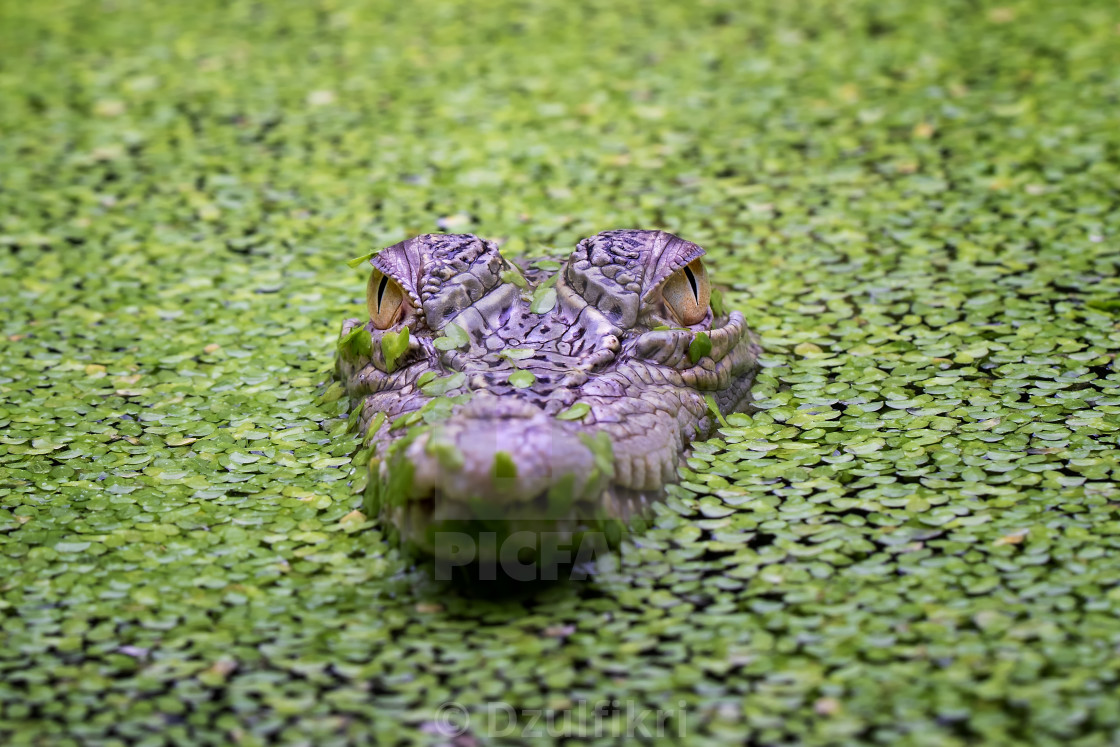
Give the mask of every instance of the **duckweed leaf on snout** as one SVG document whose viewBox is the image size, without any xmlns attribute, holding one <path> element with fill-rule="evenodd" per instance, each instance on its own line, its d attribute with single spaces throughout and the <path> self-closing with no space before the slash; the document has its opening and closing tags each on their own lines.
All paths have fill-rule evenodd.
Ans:
<svg viewBox="0 0 1120 747">
<path fill-rule="evenodd" d="M 381 348 L 387 371 L 391 373 L 396 370 L 398 361 L 409 350 L 409 329 L 406 325 L 398 332 L 385 332 L 381 338 Z"/>
<path fill-rule="evenodd" d="M 447 325 L 441 330 L 442 336 L 436 338 L 433 342 L 434 347 L 440 350 L 451 350 L 469 347 L 470 343 L 470 338 L 466 330 L 457 324 L 452 323 Z"/>
</svg>

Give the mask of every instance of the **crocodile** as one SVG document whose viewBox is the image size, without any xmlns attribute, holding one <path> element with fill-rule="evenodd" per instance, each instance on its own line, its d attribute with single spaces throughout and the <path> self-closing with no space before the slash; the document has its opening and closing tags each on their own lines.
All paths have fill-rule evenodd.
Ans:
<svg viewBox="0 0 1120 747">
<path fill-rule="evenodd" d="M 475 536 L 491 528 L 502 538 L 523 530 L 547 531 L 573 537 L 601 526 L 628 526 L 647 514 L 652 503 L 663 497 L 692 441 L 709 437 L 728 413 L 747 410 L 761 348 L 739 311 L 724 311 L 718 290 L 712 289 L 700 246 L 661 230 L 611 230 L 581 240 L 568 258 L 506 259 L 496 243 L 468 234 L 423 234 L 358 259 L 373 265 L 367 285 L 367 316 L 343 321 L 335 370 L 352 403 L 351 418 L 370 452 L 366 508 L 394 530 L 408 546 L 432 557 L 441 555 L 440 532 L 453 530 Z"/>
</svg>

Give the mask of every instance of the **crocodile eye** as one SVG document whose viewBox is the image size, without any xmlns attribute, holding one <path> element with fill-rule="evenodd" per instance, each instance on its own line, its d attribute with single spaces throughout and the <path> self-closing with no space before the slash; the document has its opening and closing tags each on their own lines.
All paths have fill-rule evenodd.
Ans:
<svg viewBox="0 0 1120 747">
<path fill-rule="evenodd" d="M 684 327 L 700 323 L 708 313 L 711 290 L 706 270 L 699 259 L 696 259 L 670 277 L 663 286 L 662 296 L 668 309 Z"/>
<path fill-rule="evenodd" d="M 399 284 L 394 280 L 378 270 L 374 269 L 367 286 L 367 305 L 371 321 L 376 329 L 387 329 L 395 324 L 400 318 L 404 309 L 404 294 Z"/>
</svg>

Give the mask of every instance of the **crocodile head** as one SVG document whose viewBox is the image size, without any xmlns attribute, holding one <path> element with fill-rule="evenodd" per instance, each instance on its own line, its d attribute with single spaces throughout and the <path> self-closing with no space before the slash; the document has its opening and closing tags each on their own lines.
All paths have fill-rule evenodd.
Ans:
<svg viewBox="0 0 1120 747">
<path fill-rule="evenodd" d="M 675 480 L 678 463 L 692 440 L 708 437 L 722 415 L 747 407 L 759 349 L 741 314 L 713 304 L 701 247 L 662 231 L 613 230 L 582 240 L 567 259 L 508 261 L 494 243 L 469 235 L 422 235 L 384 249 L 370 258 L 373 269 L 367 288 L 368 317 L 344 321 L 336 369 L 356 409 L 352 414 L 371 449 L 366 508 L 397 529 L 409 545 L 439 556 L 439 533 L 493 530 L 498 537 L 527 529 L 572 534 L 637 516 Z"/>
</svg>

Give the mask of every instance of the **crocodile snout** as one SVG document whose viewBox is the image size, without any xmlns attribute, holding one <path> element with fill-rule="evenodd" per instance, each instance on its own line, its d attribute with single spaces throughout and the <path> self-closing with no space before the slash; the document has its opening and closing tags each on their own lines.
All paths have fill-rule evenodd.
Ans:
<svg viewBox="0 0 1120 747">
<path fill-rule="evenodd" d="M 444 423 L 439 424 L 409 447 L 405 455 L 414 465 L 414 489 L 432 492 L 437 502 L 466 503 L 479 499 L 499 514 L 514 506 L 525 507 L 550 494 L 555 503 L 575 499 L 596 488 L 606 475 L 599 474 L 587 437 L 567 424 L 548 416 L 537 406 L 520 400 L 478 397 Z"/>
<path fill-rule="evenodd" d="M 417 437 L 398 458 L 382 467 L 389 473 L 408 473 L 394 501 L 407 537 L 430 553 L 439 557 L 441 532 L 454 537 L 468 536 L 476 541 L 484 532 L 494 532 L 499 539 L 520 532 L 572 536 L 587 529 L 603 518 L 603 493 L 609 489 L 612 471 L 608 440 L 592 438 L 527 402 L 481 396 Z"/>
</svg>

